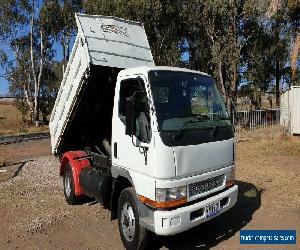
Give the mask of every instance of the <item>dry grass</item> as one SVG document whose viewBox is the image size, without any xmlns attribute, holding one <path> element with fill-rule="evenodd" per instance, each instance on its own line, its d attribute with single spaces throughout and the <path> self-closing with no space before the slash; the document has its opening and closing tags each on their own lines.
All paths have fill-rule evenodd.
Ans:
<svg viewBox="0 0 300 250">
<path fill-rule="evenodd" d="M 288 136 L 285 130 L 282 126 L 278 125 L 270 125 L 267 127 L 263 127 L 251 130 L 251 129 L 246 128 L 242 128 L 236 127 L 236 132 L 235 134 L 238 141 L 251 140 L 249 139 L 256 140 L 276 140 L 281 138 L 282 137 L 286 137 Z"/>
<path fill-rule="evenodd" d="M 291 206 L 289 207 L 299 209 L 300 199 L 300 137 L 293 137 L 282 132 L 281 127 L 273 127 L 262 129 L 250 132 L 246 130 L 245 134 L 241 133 L 240 137 L 248 137 L 252 139 L 241 141 L 239 142 L 237 148 L 237 179 L 252 183 L 260 189 L 264 191 L 264 195 L 268 205 L 270 208 Z"/>
<path fill-rule="evenodd" d="M 45 126 L 35 127 L 23 122 L 22 120 L 22 116 L 21 114 L 13 104 L 8 102 L 0 102 L 0 136 L 5 136 L 14 135 L 25 134 L 29 133 L 44 132 L 48 131 L 48 126 Z"/>
</svg>

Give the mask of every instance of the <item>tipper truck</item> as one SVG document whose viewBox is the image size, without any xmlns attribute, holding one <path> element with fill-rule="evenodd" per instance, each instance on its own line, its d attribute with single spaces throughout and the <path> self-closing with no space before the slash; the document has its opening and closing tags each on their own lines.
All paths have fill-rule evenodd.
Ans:
<svg viewBox="0 0 300 250">
<path fill-rule="evenodd" d="M 121 238 L 126 249 L 137 249 L 146 246 L 150 230 L 158 235 L 173 235 L 187 230 L 213 218 L 233 207 L 237 200 L 238 187 L 235 183 L 235 141 L 233 128 L 230 117 L 222 98 L 211 76 L 205 73 L 181 68 L 155 66 L 143 24 L 114 17 L 80 14 L 76 14 L 78 31 L 50 119 L 50 127 L 52 151 L 60 160 L 60 174 L 63 180 L 64 193 L 67 204 L 75 204 L 82 201 L 82 197 L 92 197 L 111 211 L 111 219 L 117 219 Z"/>
</svg>

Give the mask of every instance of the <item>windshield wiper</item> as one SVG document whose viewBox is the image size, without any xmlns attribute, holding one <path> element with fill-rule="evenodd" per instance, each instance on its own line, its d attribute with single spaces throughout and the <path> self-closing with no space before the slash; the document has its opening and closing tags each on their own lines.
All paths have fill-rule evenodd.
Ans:
<svg viewBox="0 0 300 250">
<path fill-rule="evenodd" d="M 190 123 L 196 123 L 206 121 L 210 119 L 208 115 L 194 115 L 191 117 L 193 118 L 183 123 L 183 125 Z M 207 119 L 202 119 L 205 118 Z"/>
<path fill-rule="evenodd" d="M 173 135 L 173 139 L 177 141 L 178 140 L 180 140 L 187 131 L 204 130 L 216 130 L 216 126 L 209 126 L 201 128 L 187 128 L 183 125 L 183 127 L 176 131 L 177 132 Z M 189 121 L 185 123 L 184 124 L 189 123 Z M 198 122 L 197 120 L 196 122 Z M 191 123 L 193 123 L 192 121 Z"/>
<path fill-rule="evenodd" d="M 181 139 L 185 133 L 186 132 L 186 128 L 182 128 L 180 129 L 173 134 L 172 139 L 175 141 L 177 141 Z"/>
<path fill-rule="evenodd" d="M 185 126 L 185 124 L 196 123 L 201 122 L 198 120 L 190 119 L 192 120 L 189 120 L 183 123 Z"/>
<path fill-rule="evenodd" d="M 198 114 L 193 114 L 192 116 L 199 120 L 200 121 L 210 120 L 210 117 L 208 115 Z M 202 119 L 205 118 L 207 119 Z"/>
<path fill-rule="evenodd" d="M 219 116 L 221 117 L 216 117 L 218 121 L 219 120 L 230 120 L 230 117 L 224 116 Z"/>
</svg>

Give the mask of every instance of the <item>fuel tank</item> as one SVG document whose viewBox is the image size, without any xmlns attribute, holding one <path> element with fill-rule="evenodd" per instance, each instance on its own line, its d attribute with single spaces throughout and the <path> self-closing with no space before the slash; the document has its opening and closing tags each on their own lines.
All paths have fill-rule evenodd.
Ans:
<svg viewBox="0 0 300 250">
<path fill-rule="evenodd" d="M 98 201 L 104 205 L 109 205 L 111 193 L 112 180 L 111 176 L 103 173 L 96 169 L 95 169 L 87 167 L 82 169 L 79 176 L 79 182 L 85 194 L 89 196 L 93 197 Z"/>
</svg>

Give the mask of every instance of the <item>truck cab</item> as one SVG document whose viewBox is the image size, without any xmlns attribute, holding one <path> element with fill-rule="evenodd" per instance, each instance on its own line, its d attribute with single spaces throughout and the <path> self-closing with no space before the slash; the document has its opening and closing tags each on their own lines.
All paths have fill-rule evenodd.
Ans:
<svg viewBox="0 0 300 250">
<path fill-rule="evenodd" d="M 150 231 L 158 235 L 173 235 L 187 230 L 219 215 L 231 208 L 237 201 L 238 188 L 235 184 L 235 139 L 230 117 L 212 77 L 206 73 L 180 68 L 155 66 L 148 41 L 142 24 L 114 17 L 96 16 L 76 14 L 78 32 L 72 51 L 50 119 L 50 128 L 52 152 L 60 159 L 59 173 L 63 180 L 64 195 L 68 204 L 72 205 L 78 203 L 87 196 L 92 197 L 103 206 L 111 210 L 111 219 L 118 219 L 120 235 L 126 249 L 139 249 L 145 246 Z"/>
<path fill-rule="evenodd" d="M 229 209 L 235 204 L 237 195 L 237 187 L 234 183 L 235 166 L 234 161 L 235 147 L 233 130 L 229 115 L 211 76 L 200 72 L 174 67 L 140 67 L 123 70 L 119 73 L 116 88 L 116 94 L 114 100 L 112 135 L 113 154 L 112 159 L 112 171 L 114 178 L 124 175 L 130 176 L 133 185 L 139 202 L 146 212 L 147 216 L 142 219 L 146 227 L 157 234 L 166 235 L 178 233 L 207 220 Z"/>
</svg>

